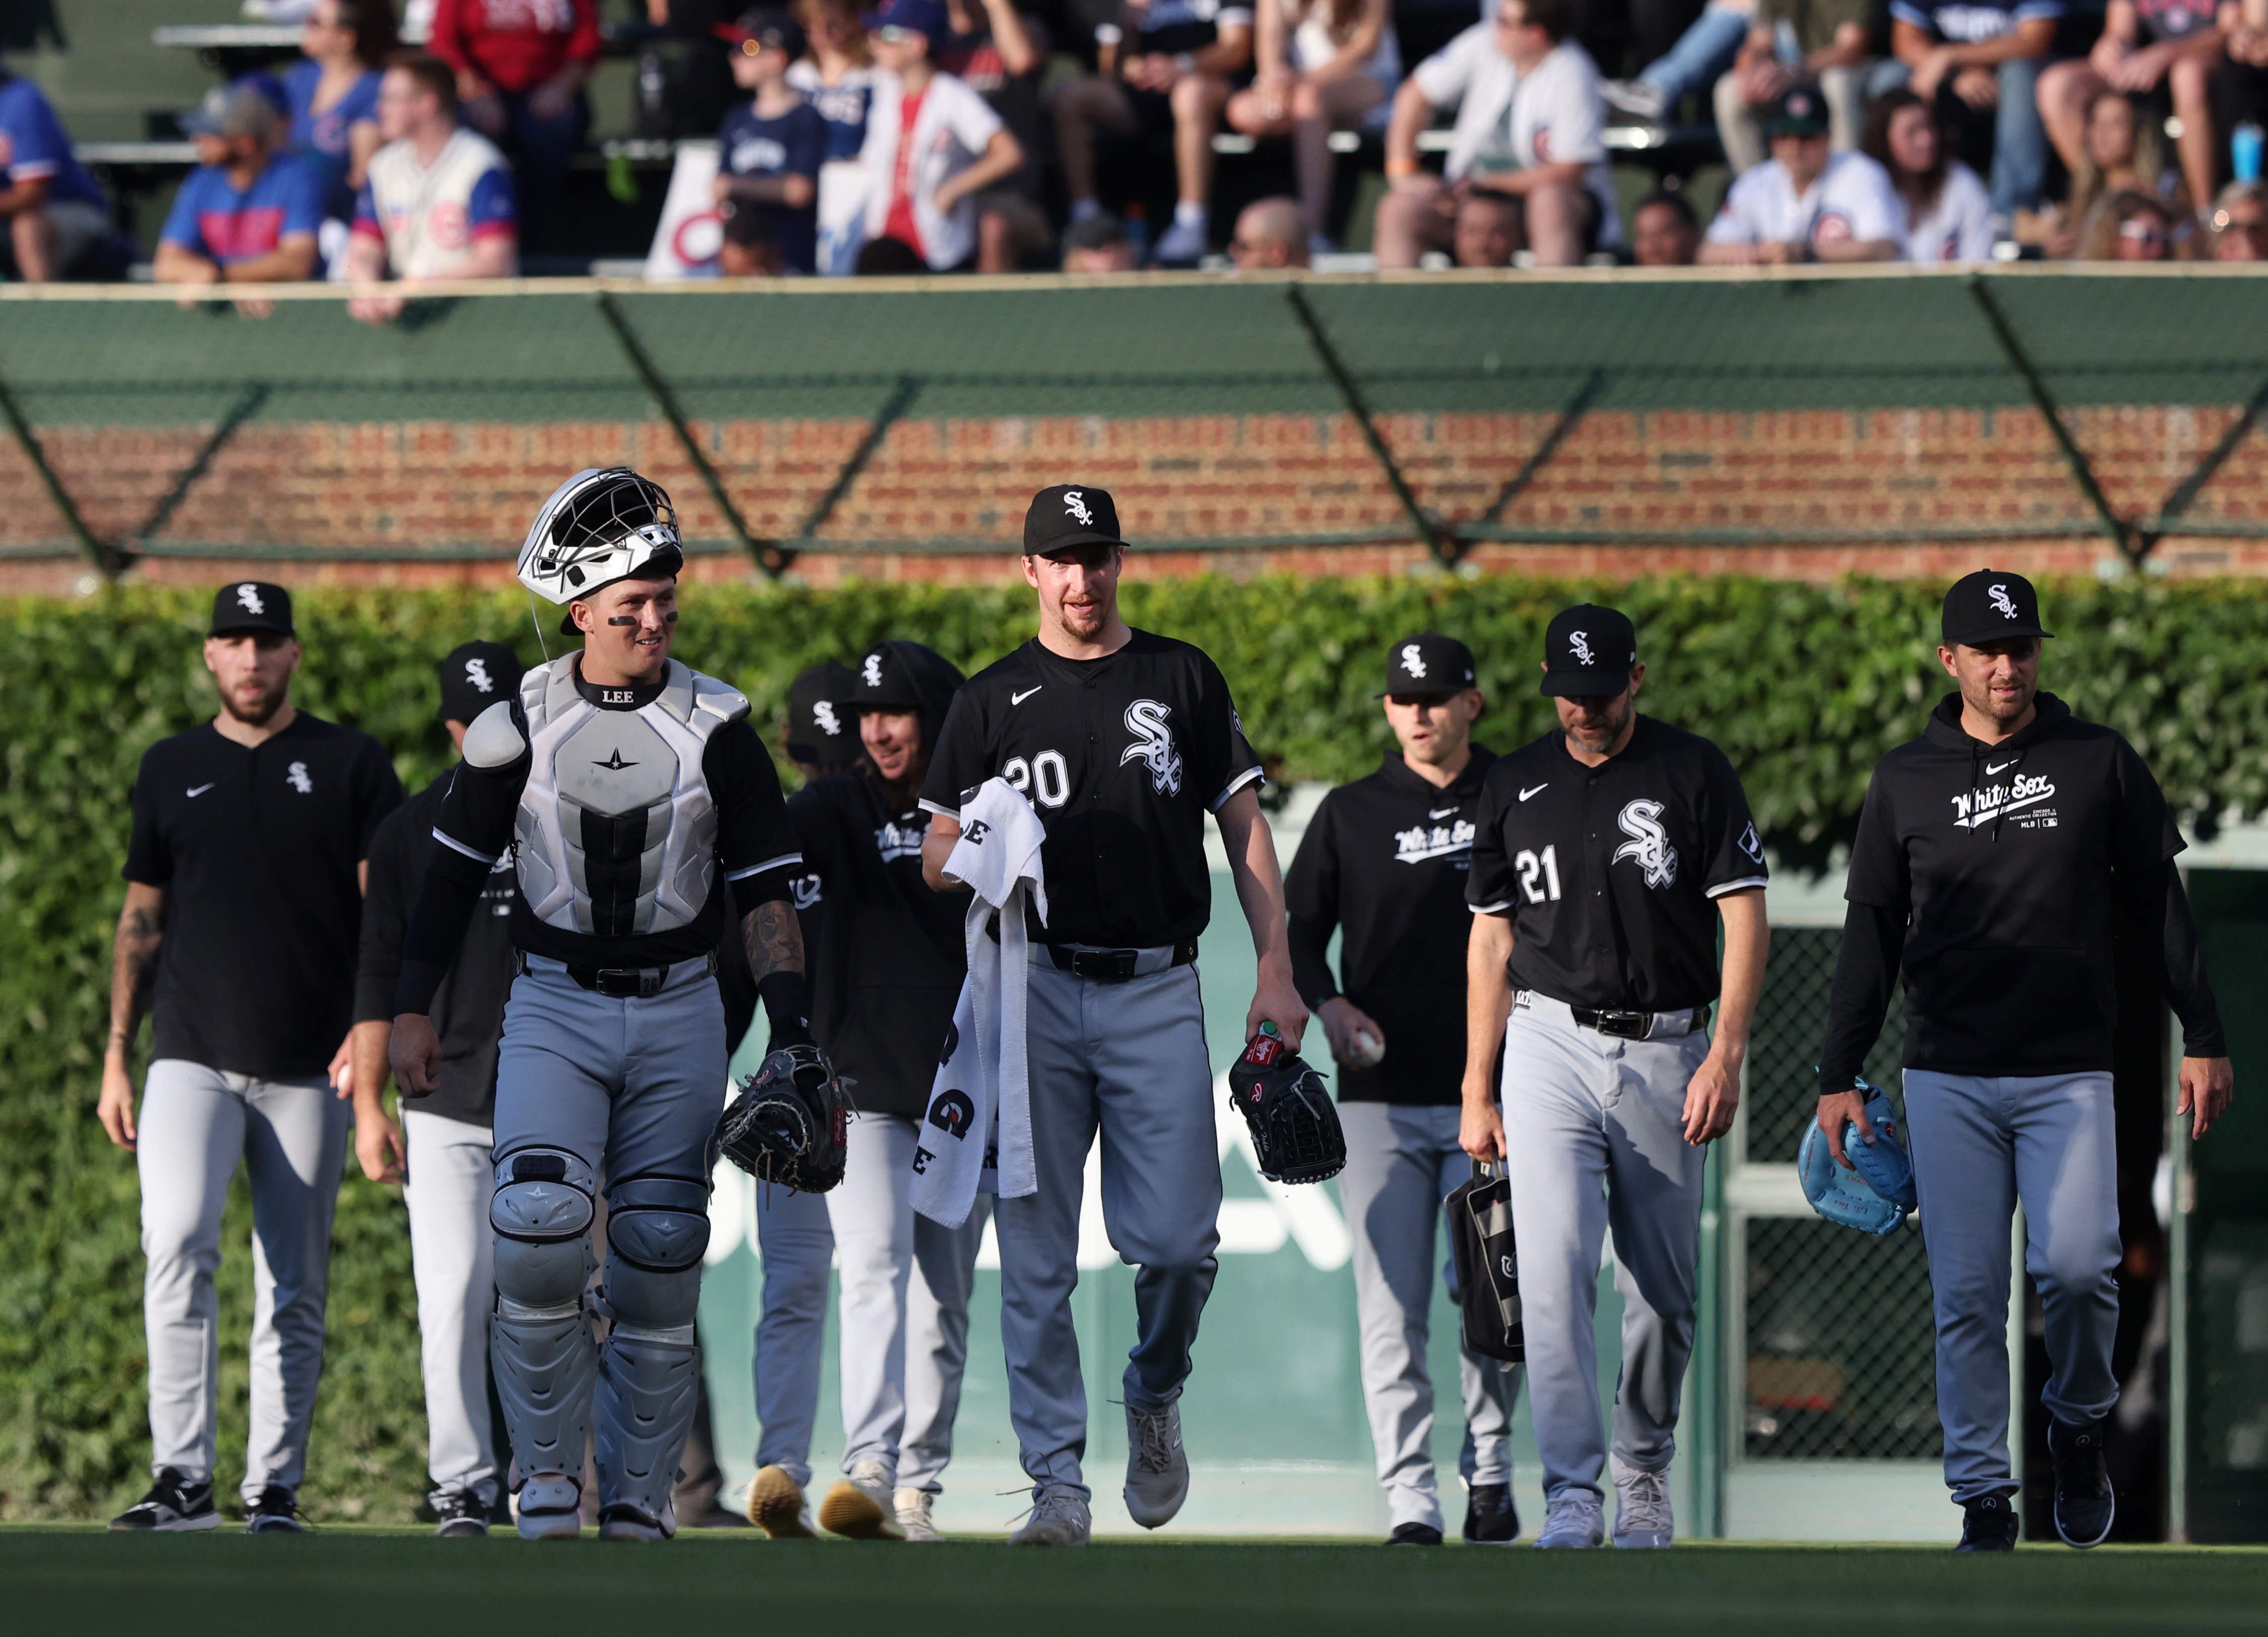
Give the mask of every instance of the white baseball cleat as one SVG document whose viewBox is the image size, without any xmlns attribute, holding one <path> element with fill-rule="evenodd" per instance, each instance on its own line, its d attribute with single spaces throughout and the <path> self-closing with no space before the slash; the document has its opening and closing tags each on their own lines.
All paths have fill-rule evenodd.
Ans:
<svg viewBox="0 0 2268 1637">
<path fill-rule="evenodd" d="M 1535 1543 L 1539 1549 L 1584 1549 L 1599 1547 L 1603 1542 L 1603 1522 L 1601 1499 L 1587 1489 L 1571 1489 L 1557 1497 L 1549 1499 L 1546 1521 Z"/>
<path fill-rule="evenodd" d="M 1154 1530 L 1171 1521 L 1182 1508 L 1189 1489 L 1189 1473 L 1182 1444 L 1178 1405 L 1169 1405 L 1159 1412 L 1146 1413 L 1125 1406 L 1130 1454 L 1124 1499 L 1130 1515 L 1139 1526 Z"/>
<path fill-rule="evenodd" d="M 821 1525 L 829 1531 L 853 1539 L 904 1540 L 907 1535 L 897 1521 L 894 1501 L 894 1474 L 881 1461 L 870 1459 L 859 1461 L 846 1477 L 834 1485 L 820 1506 L 818 1516 Z"/>
<path fill-rule="evenodd" d="M 946 1538 L 932 1522 L 932 1511 L 934 1497 L 928 1492 L 920 1489 L 902 1487 L 895 1490 L 893 1497 L 895 1512 L 904 1538 L 914 1543 L 942 1543 Z"/>
<path fill-rule="evenodd" d="M 800 1485 L 784 1468 L 769 1464 L 758 1471 L 751 1483 L 746 1515 L 771 1538 L 810 1539 L 817 1537 L 818 1531 Z"/>
<path fill-rule="evenodd" d="M 1086 1546 L 1091 1538 L 1091 1514 L 1088 1502 L 1071 1489 L 1062 1487 L 1035 1487 L 1034 1506 L 1022 1526 L 1009 1538 L 1010 1545 L 1047 1546 Z"/>
<path fill-rule="evenodd" d="M 581 1531 L 579 1480 L 558 1472 L 533 1474 L 526 1479 L 517 1496 L 517 1520 L 519 1534 L 525 1539 L 575 1538 Z"/>
<path fill-rule="evenodd" d="M 1656 1549 L 1670 1547 L 1674 1536 L 1674 1517 L 1668 1490 L 1668 1471 L 1644 1472 L 1629 1466 L 1617 1457 L 1610 1464 L 1618 1499 L 1613 1539 L 1616 1547 L 1625 1549 Z"/>
</svg>

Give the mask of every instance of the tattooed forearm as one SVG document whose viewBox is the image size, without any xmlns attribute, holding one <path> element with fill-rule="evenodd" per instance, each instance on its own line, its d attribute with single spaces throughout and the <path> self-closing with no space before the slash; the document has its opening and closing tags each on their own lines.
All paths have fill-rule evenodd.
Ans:
<svg viewBox="0 0 2268 1637">
<path fill-rule="evenodd" d="M 761 904 L 742 921 L 744 939 L 752 973 L 759 982 L 771 973 L 782 971 L 801 973 L 805 968 L 805 953 L 797 912 L 789 902 L 776 900 Z"/>
<path fill-rule="evenodd" d="M 150 1001 L 163 935 L 164 889 L 131 882 L 116 929 L 114 951 L 114 980 L 108 1045 L 113 1050 L 124 1051 L 129 1046 Z"/>
</svg>

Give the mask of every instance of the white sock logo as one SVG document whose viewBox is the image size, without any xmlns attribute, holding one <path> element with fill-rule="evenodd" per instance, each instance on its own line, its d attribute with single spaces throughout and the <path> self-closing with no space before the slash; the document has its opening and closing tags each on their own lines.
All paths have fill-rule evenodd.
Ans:
<svg viewBox="0 0 2268 1637">
<path fill-rule="evenodd" d="M 1570 632 L 1568 639 L 1571 647 L 1579 663 L 1586 666 L 1593 665 L 1595 662 L 1593 652 L 1588 643 L 1587 632 L 1580 631 Z"/>
<path fill-rule="evenodd" d="M 484 658 L 472 657 L 466 661 L 466 678 L 477 690 L 485 694 L 494 691 L 495 684 L 488 671 Z"/>
<path fill-rule="evenodd" d="M 1084 526 L 1093 526 L 1093 516 L 1084 499 L 1082 492 L 1077 489 L 1065 490 L 1063 499 L 1067 512 Z"/>
<path fill-rule="evenodd" d="M 1674 884 L 1679 859 L 1659 820 L 1665 809 L 1665 804 L 1641 798 L 1629 803 L 1616 818 L 1619 829 L 1633 839 L 1619 847 L 1613 855 L 1613 863 L 1631 858 L 1640 865 L 1647 886 L 1659 889 Z"/>
<path fill-rule="evenodd" d="M 306 764 L 303 761 L 294 761 L 290 764 L 287 773 L 287 780 L 296 790 L 302 794 L 311 794 L 313 787 Z"/>
<path fill-rule="evenodd" d="M 813 716 L 814 723 L 828 737 L 838 737 L 841 732 L 841 726 L 831 701 L 819 701 L 813 705 Z"/>
<path fill-rule="evenodd" d="M 1178 795 L 1182 786 L 1182 759 L 1174 748 L 1167 722 L 1171 708 L 1152 700 L 1138 699 L 1128 707 L 1123 718 L 1124 726 L 1138 739 L 1122 753 L 1121 765 L 1139 759 L 1148 766 L 1156 794 Z"/>
<path fill-rule="evenodd" d="M 1987 590 L 1994 609 L 2010 620 L 2019 618 L 2019 609 L 2009 596 L 2006 585 L 2002 584 L 1993 584 Z"/>
<path fill-rule="evenodd" d="M 871 688 L 878 688 L 883 684 L 881 656 L 878 652 L 866 656 L 862 671 L 862 676 L 865 685 Z"/>
<path fill-rule="evenodd" d="M 1419 646 L 1414 642 L 1403 645 L 1401 650 L 1401 657 L 1405 671 L 1411 678 L 1421 679 L 1426 675 L 1426 668 L 1423 661 Z"/>
<path fill-rule="evenodd" d="M 264 605 L 255 586 L 251 584 L 243 584 L 237 588 L 236 594 L 239 603 L 247 612 L 257 615 L 265 613 Z"/>
</svg>

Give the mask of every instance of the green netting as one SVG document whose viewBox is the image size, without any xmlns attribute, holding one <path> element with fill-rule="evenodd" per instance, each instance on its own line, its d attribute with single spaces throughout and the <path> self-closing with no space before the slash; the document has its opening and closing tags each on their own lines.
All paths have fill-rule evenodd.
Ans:
<svg viewBox="0 0 2268 1637">
<path fill-rule="evenodd" d="M 1826 1026 L 1833 973 L 1842 937 L 1840 928 L 1773 928 L 1764 991 L 1753 1028 L 1748 1068 L 1745 1162 L 1787 1165 L 1793 1163 L 1804 1132 L 1815 1114 L 1818 1093 L 1817 1061 Z M 1898 1070 L 1906 1028 L 1902 1006 L 1895 1002 L 1863 1069 L 1867 1080 L 1889 1090 L 1900 1105 Z"/>
</svg>

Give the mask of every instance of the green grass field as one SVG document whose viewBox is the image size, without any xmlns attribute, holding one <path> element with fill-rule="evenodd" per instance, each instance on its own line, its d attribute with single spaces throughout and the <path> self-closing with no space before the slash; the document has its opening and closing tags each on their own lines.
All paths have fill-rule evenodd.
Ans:
<svg viewBox="0 0 2268 1637">
<path fill-rule="evenodd" d="M 928 1552 L 703 1534 L 663 1547 L 431 1541 L 417 1531 L 334 1527 L 306 1538 L 253 1540 L 234 1533 L 128 1539 L 86 1528 L 20 1526 L 0 1530 L 0 1619 L 15 1633 L 167 1633 L 186 1630 L 432 1637 L 456 1633 L 630 1633 L 977 1634 L 1057 1633 L 1088 1637 L 1184 1637 L 1192 1633 L 2211 1633 L 2268 1630 L 2268 1551 L 2109 1548 L 2082 1556 L 2055 1546 L 2028 1547 L 2010 1558 L 1960 1558 L 1942 1549 L 1688 1545 L 1667 1553 L 1542 1553 L 1524 1549 L 1388 1551 L 1375 1545 L 1155 1540 L 1050 1553 L 968 1541 Z"/>
</svg>

